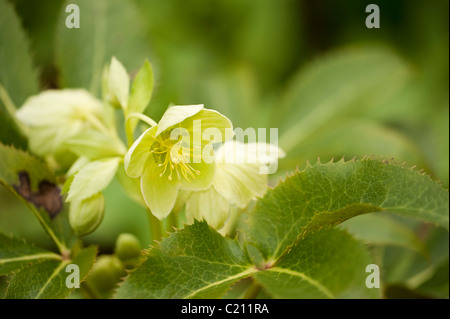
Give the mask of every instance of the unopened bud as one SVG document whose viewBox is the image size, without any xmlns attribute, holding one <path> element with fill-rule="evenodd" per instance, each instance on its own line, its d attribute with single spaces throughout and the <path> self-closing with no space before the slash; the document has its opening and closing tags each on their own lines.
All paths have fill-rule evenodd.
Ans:
<svg viewBox="0 0 450 319">
<path fill-rule="evenodd" d="M 121 277 L 125 276 L 126 274 L 124 267 L 120 260 L 114 255 L 100 255 L 98 259 L 93 268 L 90 275 L 87 280 L 95 289 L 101 292 L 105 292 L 114 288 Z"/>
<path fill-rule="evenodd" d="M 120 61 L 113 57 L 109 66 L 109 68 L 105 69 L 103 75 L 103 82 L 102 86 L 104 98 L 115 108 L 121 108 L 126 109 L 128 105 L 129 93 L 129 88 L 130 80 L 126 70 Z"/>
<path fill-rule="evenodd" d="M 132 266 L 138 263 L 141 249 L 141 245 L 139 241 L 134 235 L 127 233 L 122 233 L 117 239 L 115 248 L 115 252 L 119 259 L 127 266 Z"/>
<path fill-rule="evenodd" d="M 81 200 L 72 201 L 69 212 L 69 217 L 70 225 L 77 235 L 82 236 L 86 235 L 93 232 L 101 224 L 104 214 L 105 206 L 105 202 L 102 193 L 98 193 L 94 195 L 85 199 Z"/>
</svg>

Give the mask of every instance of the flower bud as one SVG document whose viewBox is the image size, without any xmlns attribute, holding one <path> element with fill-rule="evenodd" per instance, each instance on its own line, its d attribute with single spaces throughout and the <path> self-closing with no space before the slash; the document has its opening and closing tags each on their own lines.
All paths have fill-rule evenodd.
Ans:
<svg viewBox="0 0 450 319">
<path fill-rule="evenodd" d="M 129 88 L 130 80 L 126 70 L 120 61 L 113 57 L 110 64 L 108 68 L 104 70 L 102 88 L 104 97 L 107 101 L 111 105 L 115 108 L 121 108 L 126 109 L 128 105 L 129 93 Z"/>
<path fill-rule="evenodd" d="M 89 284 L 93 286 L 97 291 L 101 292 L 105 292 L 114 288 L 121 277 L 126 275 L 123 264 L 121 262 L 115 255 L 100 255 L 92 270 L 90 275 L 87 280 Z"/>
<path fill-rule="evenodd" d="M 134 235 L 127 233 L 122 233 L 117 239 L 115 248 L 115 252 L 119 259 L 127 266 L 132 266 L 138 263 L 140 254 L 141 246 L 139 241 Z"/>
<path fill-rule="evenodd" d="M 72 201 L 69 211 L 69 217 L 70 225 L 77 235 L 82 236 L 86 235 L 93 232 L 101 223 L 104 215 L 105 205 L 103 194 L 100 192 L 92 196 L 81 200 Z"/>
</svg>

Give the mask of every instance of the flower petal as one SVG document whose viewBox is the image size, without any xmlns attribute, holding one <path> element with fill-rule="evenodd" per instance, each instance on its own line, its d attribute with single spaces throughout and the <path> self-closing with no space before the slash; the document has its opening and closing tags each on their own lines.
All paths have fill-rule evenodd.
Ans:
<svg viewBox="0 0 450 319">
<path fill-rule="evenodd" d="M 203 109 L 203 105 L 185 105 L 181 106 L 173 106 L 167 109 L 167 110 L 162 117 L 158 124 L 158 129 L 155 136 L 157 136 L 167 129 L 183 121 L 188 118 L 193 116 L 199 112 Z"/>
<path fill-rule="evenodd" d="M 216 162 L 223 163 L 260 163 L 265 165 L 278 160 L 278 158 L 286 157 L 284 151 L 276 145 L 267 143 L 244 143 L 232 140 L 234 141 L 228 141 L 222 144 L 215 152 Z"/>
<path fill-rule="evenodd" d="M 212 143 L 223 142 L 233 137 L 233 126 L 230 120 L 225 116 L 218 112 L 214 110 L 208 109 L 203 109 L 193 116 L 183 122 L 181 126 L 189 131 L 191 138 L 196 138 L 196 136 L 202 139 Z M 193 122 L 195 121 L 201 121 L 199 122 Z"/>
<path fill-rule="evenodd" d="M 200 220 L 205 219 L 209 225 L 216 229 L 219 229 L 223 227 L 228 219 L 230 210 L 230 206 L 225 198 L 218 193 L 212 186 L 208 190 L 197 192 L 193 192 L 187 201 L 186 206 L 186 217 L 189 223 L 193 223 L 194 219 Z"/>
<path fill-rule="evenodd" d="M 224 164 L 217 164 L 216 173 L 213 184 L 219 194 L 220 194 L 230 202 L 240 208 L 244 208 L 248 205 L 250 201 L 256 197 L 262 197 L 267 190 L 267 175 L 259 174 L 259 168 L 260 164 L 254 163 L 226 163 Z"/>
<path fill-rule="evenodd" d="M 179 187 L 178 178 L 177 180 L 176 173 L 172 180 L 168 180 L 168 171 L 162 176 L 160 176 L 162 169 L 154 160 L 154 156 L 149 156 L 145 164 L 145 169 L 141 177 L 140 183 L 142 194 L 147 205 L 150 209 L 154 216 L 161 220 L 167 216 L 172 210 L 175 204 L 178 195 Z"/>
<path fill-rule="evenodd" d="M 189 182 L 180 174 L 181 189 L 185 190 L 196 191 L 201 191 L 210 188 L 213 182 L 215 173 L 216 166 L 215 163 L 210 163 L 210 164 L 202 162 L 203 163 L 189 163 L 190 166 L 195 170 L 199 172 L 199 175 L 193 172 L 194 178 L 188 175 L 190 182 Z"/>
<path fill-rule="evenodd" d="M 133 178 L 136 178 L 142 175 L 144 168 L 145 163 L 150 155 L 150 148 L 155 140 L 153 136 L 157 128 L 156 126 L 146 130 L 133 144 L 128 151 L 125 156 L 124 161 L 124 167 L 127 175 Z"/>
<path fill-rule="evenodd" d="M 66 89 L 62 90 L 47 90 L 40 93 L 27 99 L 23 105 L 16 113 L 19 120 L 28 125 L 33 126 L 53 126 L 64 127 L 73 121 L 73 116 L 80 115 L 86 112 L 91 112 L 99 116 L 102 111 L 102 103 L 93 96 L 88 91 L 81 89 Z"/>
<path fill-rule="evenodd" d="M 282 158 L 286 155 L 281 148 L 274 144 L 264 143 L 260 142 L 254 143 L 242 143 L 238 141 L 231 140 L 222 144 L 215 152 L 215 159 L 216 163 L 259 163 L 259 173 L 264 174 L 270 173 L 270 166 L 276 164 L 275 168 L 276 170 L 278 158 Z"/>
</svg>

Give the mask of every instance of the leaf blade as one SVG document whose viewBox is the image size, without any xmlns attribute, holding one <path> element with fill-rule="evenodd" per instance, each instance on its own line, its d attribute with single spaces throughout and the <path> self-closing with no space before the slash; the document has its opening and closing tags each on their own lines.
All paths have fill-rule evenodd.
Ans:
<svg viewBox="0 0 450 319">
<path fill-rule="evenodd" d="M 255 274 L 255 279 L 267 290 L 278 298 L 334 298 L 347 289 L 353 286 L 360 288 L 365 287 L 365 267 L 372 262 L 364 247 L 344 231 L 333 229 L 328 229 L 309 235 L 292 248 L 290 252 L 280 261 L 270 268 Z M 370 297 L 370 291 L 365 293 Z"/>
<path fill-rule="evenodd" d="M 0 0 L 0 62 L 0 102 L 0 141 L 3 143 L 12 144 L 23 149 L 27 148 L 27 142 L 16 121 L 14 113 L 14 106 L 19 107 L 29 95 L 35 94 L 38 90 L 38 78 L 36 70 L 34 69 L 31 57 L 29 53 L 29 43 L 25 33 L 21 26 L 21 21 L 15 12 L 12 4 L 4 0 Z M 10 98 L 12 101 L 5 101 Z M 7 91 L 7 96 L 4 95 Z"/>
<path fill-rule="evenodd" d="M 68 297 L 76 287 L 68 288 L 66 285 L 66 278 L 68 275 L 65 270 L 66 266 L 72 263 L 78 265 L 80 272 L 80 283 L 84 280 L 94 263 L 97 250 L 93 245 L 79 252 L 72 260 L 48 261 L 44 261 L 19 270 L 11 280 L 7 289 L 6 298 L 9 299 L 58 299 Z"/>
<path fill-rule="evenodd" d="M 59 189 L 56 184 L 55 177 L 46 164 L 39 159 L 25 152 L 12 147 L 0 144 L 0 183 L 21 200 L 30 210 L 37 219 L 46 232 L 58 247 L 61 252 L 66 251 L 74 238 L 73 233 L 68 226 L 68 221 L 67 216 L 64 211 Z"/>
<path fill-rule="evenodd" d="M 31 262 L 36 263 L 46 260 L 53 259 L 60 260 L 61 256 L 51 252 L 31 245 L 19 239 L 7 236 L 0 232 L 0 276 L 23 267 Z"/>
<path fill-rule="evenodd" d="M 56 35 L 56 51 L 57 63 L 61 71 L 61 87 L 83 87 L 90 88 L 91 93 L 98 97 L 100 93 L 101 79 L 104 66 L 110 61 L 113 56 L 120 60 L 128 71 L 133 72 L 140 67 L 139 63 L 150 56 L 150 52 L 143 29 L 140 25 L 141 21 L 138 11 L 130 3 L 116 0 L 108 1 L 103 0 L 95 1 L 82 0 L 77 2 L 81 12 L 79 29 L 69 29 L 61 26 Z M 60 25 L 65 26 L 66 13 L 62 12 L 60 18 Z M 71 1 L 66 1 L 66 5 Z"/>
<path fill-rule="evenodd" d="M 238 244 L 230 239 L 226 239 L 210 228 L 206 222 L 195 221 L 193 225 L 186 226 L 183 230 L 174 233 L 148 252 L 148 259 L 139 267 L 128 276 L 118 289 L 117 298 L 216 298 L 222 296 L 231 284 L 254 273 L 258 270 L 252 265 Z"/>
<path fill-rule="evenodd" d="M 259 201 L 250 216 L 248 233 L 251 241 L 259 248 L 267 260 L 277 260 L 291 243 L 305 237 L 321 228 L 334 226 L 352 217 L 365 213 L 380 211 L 387 211 L 403 216 L 416 218 L 437 224 L 448 229 L 448 192 L 430 178 L 410 169 L 369 159 L 364 160 L 323 164 L 319 163 L 313 167 L 307 167 L 304 171 L 299 172 L 288 178 L 274 189 L 268 192 L 264 198 Z"/>
</svg>

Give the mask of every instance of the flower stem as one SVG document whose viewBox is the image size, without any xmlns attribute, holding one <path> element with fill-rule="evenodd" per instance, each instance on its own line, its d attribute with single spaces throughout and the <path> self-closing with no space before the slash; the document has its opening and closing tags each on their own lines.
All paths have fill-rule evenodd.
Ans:
<svg viewBox="0 0 450 319">
<path fill-rule="evenodd" d="M 93 125 L 96 129 L 106 134 L 111 136 L 111 131 L 109 131 L 101 121 L 94 115 L 88 112 L 85 115 L 85 117 L 89 123 Z"/>
<path fill-rule="evenodd" d="M 172 232 L 173 232 L 173 227 L 177 228 L 178 226 L 178 222 L 177 215 L 173 212 L 171 212 L 168 216 L 167 231 Z"/>
<path fill-rule="evenodd" d="M 162 235 L 162 222 L 155 217 L 151 212 L 152 211 L 148 211 L 148 218 L 151 235 L 152 240 L 155 241 L 155 240 L 158 241 L 161 239 Z"/>
<path fill-rule="evenodd" d="M 254 280 L 252 278 L 252 282 L 245 293 L 243 297 L 243 299 L 256 299 L 256 298 L 261 290 L 262 287 Z"/>
<path fill-rule="evenodd" d="M 16 114 L 16 108 L 5 88 L 1 85 L 0 86 L 0 101 L 2 101 L 9 116 L 13 119 L 15 123 L 24 135 L 26 135 L 28 131 L 28 129 L 22 122 L 17 119 Z"/>
<path fill-rule="evenodd" d="M 125 128 L 127 139 L 129 145 L 130 147 L 133 142 L 133 136 L 135 124 L 134 126 L 132 126 L 131 119 L 135 118 L 140 120 L 144 122 L 150 126 L 151 127 L 156 126 L 157 124 L 154 120 L 147 116 L 143 114 L 134 112 L 127 115 L 126 114 L 125 124 Z"/>
<path fill-rule="evenodd" d="M 86 282 L 82 282 L 81 285 L 81 289 L 83 293 L 85 293 L 88 298 L 93 299 L 101 299 L 101 298 L 90 285 Z"/>
</svg>

